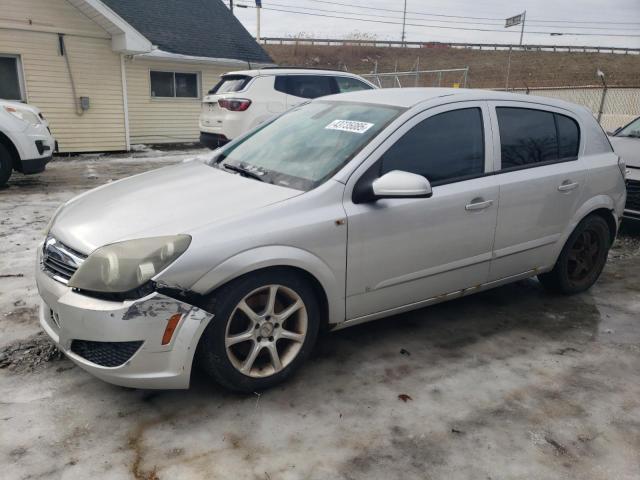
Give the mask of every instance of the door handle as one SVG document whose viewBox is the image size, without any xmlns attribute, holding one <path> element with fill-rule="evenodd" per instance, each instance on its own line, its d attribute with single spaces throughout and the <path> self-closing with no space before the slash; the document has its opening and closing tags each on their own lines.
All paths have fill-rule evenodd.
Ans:
<svg viewBox="0 0 640 480">
<path fill-rule="evenodd" d="M 572 182 L 569 180 L 564 180 L 560 186 L 558 186 L 558 191 L 563 192 L 568 192 L 574 190 L 580 185 L 576 182 Z"/>
<path fill-rule="evenodd" d="M 480 198 L 478 199 L 474 199 L 473 198 L 472 203 L 468 204 L 465 206 L 465 210 L 470 211 L 475 211 L 482 210 L 488 208 L 493 204 L 493 200 L 486 200 L 486 201 Z"/>
</svg>

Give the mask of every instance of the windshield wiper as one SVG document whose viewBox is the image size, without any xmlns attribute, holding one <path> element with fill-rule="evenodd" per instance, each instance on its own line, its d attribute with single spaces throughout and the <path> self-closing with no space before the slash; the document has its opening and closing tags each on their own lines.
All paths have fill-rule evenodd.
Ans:
<svg viewBox="0 0 640 480">
<path fill-rule="evenodd" d="M 257 180 L 262 182 L 266 182 L 262 177 L 262 176 L 252 171 L 240 166 L 224 163 L 222 163 L 222 166 L 227 169 L 238 173 L 243 176 L 249 177 Z"/>
</svg>

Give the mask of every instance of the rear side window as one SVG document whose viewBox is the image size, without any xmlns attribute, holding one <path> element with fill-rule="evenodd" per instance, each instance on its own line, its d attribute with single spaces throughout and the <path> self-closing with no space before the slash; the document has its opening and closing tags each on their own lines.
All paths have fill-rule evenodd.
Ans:
<svg viewBox="0 0 640 480">
<path fill-rule="evenodd" d="M 285 76 L 280 76 L 276 77 L 275 85 L 275 89 L 284 93 L 298 97 L 312 99 L 332 94 L 337 92 L 337 87 L 334 78 L 329 76 L 309 75 L 289 75 Z"/>
<path fill-rule="evenodd" d="M 222 77 L 222 79 L 207 93 L 212 94 L 221 93 L 236 92 L 244 89 L 245 87 L 252 78 L 248 76 L 238 75 L 228 75 Z"/>
<path fill-rule="evenodd" d="M 577 123 L 572 119 L 563 115 L 555 114 L 555 117 L 557 125 L 559 153 L 559 159 L 564 159 L 575 158 L 578 156 L 580 135 Z"/>
<path fill-rule="evenodd" d="M 484 137 L 482 115 L 480 108 L 468 108 L 438 114 L 424 120 L 414 127 L 395 143 L 382 157 L 382 174 L 395 170 L 400 170 L 418 174 L 427 178 L 433 185 L 437 185 L 480 175 L 484 173 Z"/>
<path fill-rule="evenodd" d="M 541 110 L 507 107 L 496 108 L 500 130 L 502 170 L 518 168 L 543 163 L 577 158 L 579 145 L 579 128 L 576 122 L 572 119 L 563 115 Z"/>
<path fill-rule="evenodd" d="M 372 89 L 373 87 L 359 80 L 349 77 L 336 77 L 336 80 L 338 87 L 340 93 L 350 92 L 362 90 Z"/>
</svg>

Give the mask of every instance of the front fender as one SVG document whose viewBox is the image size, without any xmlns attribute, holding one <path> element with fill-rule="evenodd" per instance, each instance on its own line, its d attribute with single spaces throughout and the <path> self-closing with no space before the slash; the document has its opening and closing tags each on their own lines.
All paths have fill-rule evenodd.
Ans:
<svg viewBox="0 0 640 480">
<path fill-rule="evenodd" d="M 344 284 L 344 279 L 337 278 L 333 272 L 323 260 L 308 251 L 295 247 L 280 245 L 271 245 L 244 251 L 229 258 L 212 269 L 197 281 L 190 290 L 203 295 L 207 294 L 230 281 L 247 273 L 265 268 L 286 266 L 298 268 L 307 272 L 316 278 L 324 290 L 327 298 L 329 318 L 329 323 L 338 323 L 344 321 L 345 317 Z"/>
<path fill-rule="evenodd" d="M 8 129 L 0 128 L 0 135 L 4 135 L 7 140 L 12 143 L 16 150 L 19 156 L 18 161 L 29 157 L 27 150 L 25 148 L 24 143 L 25 134 L 21 131 L 12 131 Z"/>
</svg>

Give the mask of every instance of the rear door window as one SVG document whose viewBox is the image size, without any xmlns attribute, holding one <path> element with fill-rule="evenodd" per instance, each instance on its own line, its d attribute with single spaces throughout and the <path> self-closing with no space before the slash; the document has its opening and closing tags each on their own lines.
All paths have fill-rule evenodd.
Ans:
<svg viewBox="0 0 640 480">
<path fill-rule="evenodd" d="M 210 90 L 208 94 L 219 94 L 223 93 L 236 92 L 244 89 L 252 77 L 240 75 L 229 75 L 227 76 L 223 76 L 219 83 Z"/>
<path fill-rule="evenodd" d="M 312 99 L 332 94 L 338 92 L 337 86 L 334 78 L 330 76 L 312 75 L 287 75 L 283 76 L 277 76 L 274 89 L 293 96 L 303 98 Z"/>
<path fill-rule="evenodd" d="M 512 107 L 497 107 L 496 109 L 500 131 L 502 170 L 522 168 L 557 161 L 577 159 L 580 140 L 580 131 L 577 122 L 571 118 L 564 115 L 542 110 Z"/>
<path fill-rule="evenodd" d="M 441 113 L 428 118 L 417 124 L 393 145 L 382 157 L 382 174 L 395 170 L 400 170 L 421 175 L 428 179 L 434 186 L 475 177 L 484 174 L 485 152 L 482 113 L 481 108 L 466 108 Z"/>
<path fill-rule="evenodd" d="M 580 135 L 578 125 L 575 120 L 563 115 L 555 114 L 558 136 L 559 159 L 568 159 L 577 158 L 579 149 L 579 143 Z"/>
<path fill-rule="evenodd" d="M 363 90 L 372 89 L 373 87 L 361 81 L 354 78 L 348 77 L 336 77 L 336 80 L 340 93 L 344 93 L 349 92 Z"/>
</svg>

